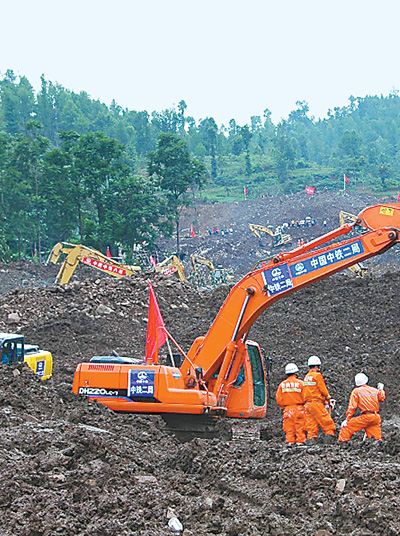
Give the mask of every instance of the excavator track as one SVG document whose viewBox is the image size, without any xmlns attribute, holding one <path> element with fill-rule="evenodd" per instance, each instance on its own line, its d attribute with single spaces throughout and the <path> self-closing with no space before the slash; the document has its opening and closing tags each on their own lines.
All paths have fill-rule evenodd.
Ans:
<svg viewBox="0 0 400 536">
<path fill-rule="evenodd" d="M 230 423 L 225 419 L 207 415 L 166 414 L 163 414 L 162 417 L 165 423 L 167 432 L 172 434 L 181 442 L 185 442 L 190 441 L 196 438 L 209 439 L 218 438 L 227 441 L 232 439 L 232 428 Z"/>
</svg>

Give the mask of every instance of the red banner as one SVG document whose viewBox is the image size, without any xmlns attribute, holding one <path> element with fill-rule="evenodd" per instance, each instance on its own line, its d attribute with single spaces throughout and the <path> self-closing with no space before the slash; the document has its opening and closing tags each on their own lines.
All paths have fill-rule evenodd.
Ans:
<svg viewBox="0 0 400 536">
<path fill-rule="evenodd" d="M 165 324 L 161 314 L 153 287 L 150 281 L 148 279 L 149 289 L 149 305 L 148 320 L 146 340 L 146 352 L 145 356 L 146 362 L 150 364 L 158 362 L 158 350 L 167 340 L 167 336 L 164 330 L 165 328 Z"/>
<path fill-rule="evenodd" d="M 248 189 L 245 185 L 244 187 L 244 195 L 247 195 L 248 193 Z"/>
<path fill-rule="evenodd" d="M 108 273 L 117 274 L 120 276 L 124 276 L 127 274 L 126 270 L 117 266 L 95 259 L 87 257 L 83 257 L 82 262 L 83 263 L 87 265 L 92 266 L 100 270 Z"/>
<path fill-rule="evenodd" d="M 195 238 L 196 236 L 194 229 L 194 227 L 195 226 L 191 225 L 190 230 L 190 234 L 192 238 Z"/>
<path fill-rule="evenodd" d="M 346 184 L 350 184 L 348 183 L 350 182 L 347 176 L 346 175 L 345 173 L 344 175 L 344 182 L 345 180 Z"/>
<path fill-rule="evenodd" d="M 307 194 L 312 195 L 315 193 L 315 187 L 310 187 L 312 186 L 307 185 L 305 189 L 305 190 Z"/>
<path fill-rule="evenodd" d="M 171 267 L 166 268 L 161 271 L 162 274 L 166 276 L 168 276 L 176 272 L 179 269 L 175 266 L 171 266 Z"/>
<path fill-rule="evenodd" d="M 400 204 L 400 193 L 398 193 L 397 199 Z"/>
</svg>

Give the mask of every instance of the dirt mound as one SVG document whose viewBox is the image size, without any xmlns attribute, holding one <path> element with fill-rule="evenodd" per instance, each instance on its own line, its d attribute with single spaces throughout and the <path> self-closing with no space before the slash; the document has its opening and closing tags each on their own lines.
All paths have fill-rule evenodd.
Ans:
<svg viewBox="0 0 400 536">
<path fill-rule="evenodd" d="M 54 282 L 57 271 L 53 265 L 47 267 L 36 265 L 32 262 L 18 261 L 10 264 L 0 263 L 0 287 L 2 291 L 2 295 L 17 288 L 23 289 L 47 286 Z"/>
<path fill-rule="evenodd" d="M 117 280 L 105 277 L 78 280 L 66 286 L 37 284 L 47 279 L 47 273 L 34 272 L 36 285 L 23 285 L 0 297 L 0 331 L 24 332 L 27 342 L 37 343 L 54 353 L 54 375 L 49 381 L 41 382 L 27 368 L 0 366 L 0 443 L 2 478 L 0 485 L 0 499 L 3 536 L 98 536 L 159 536 L 169 534 L 168 517 L 173 511 L 183 524 L 185 536 L 257 536 L 261 534 L 319 536 L 396 536 L 400 531 L 398 489 L 400 481 L 400 396 L 398 392 L 400 348 L 400 264 L 376 264 L 362 280 L 347 271 L 319 282 L 275 303 L 256 322 L 249 335 L 264 347 L 273 360 L 271 390 L 273 395 L 288 361 L 295 361 L 304 375 L 309 354 L 321 355 L 329 389 L 338 402 L 333 417 L 338 425 L 343 419 L 355 372 L 367 372 L 373 385 L 383 380 L 388 397 L 382 408 L 384 442 L 380 446 L 357 437 L 347 446 L 317 444 L 312 447 L 292 449 L 285 447 L 281 426 L 281 414 L 272 397 L 266 420 L 247 422 L 233 420 L 233 441 L 197 439 L 183 444 L 165 432 L 163 420 L 157 416 L 111 414 L 109 410 L 70 393 L 75 364 L 94 355 L 108 355 L 114 350 L 123 355 L 143 357 L 147 322 L 148 294 L 147 278 L 151 278 L 168 329 L 186 351 L 196 337 L 205 333 L 230 290 L 226 285 L 210 291 L 150 273 Z"/>
</svg>

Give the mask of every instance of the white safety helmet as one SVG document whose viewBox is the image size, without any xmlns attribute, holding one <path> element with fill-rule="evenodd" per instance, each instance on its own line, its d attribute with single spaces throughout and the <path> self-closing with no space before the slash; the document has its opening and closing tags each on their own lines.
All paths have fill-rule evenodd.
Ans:
<svg viewBox="0 0 400 536">
<path fill-rule="evenodd" d="M 290 374 L 294 374 L 299 372 L 299 369 L 295 363 L 288 363 L 285 368 L 285 374 L 289 375 Z"/>
<path fill-rule="evenodd" d="M 319 357 L 315 355 L 313 355 L 309 357 L 308 362 L 308 366 L 310 367 L 317 366 L 321 366 L 321 361 Z"/>
<path fill-rule="evenodd" d="M 357 374 L 356 374 L 354 379 L 356 387 L 362 386 L 367 384 L 369 380 L 367 376 L 363 373 L 359 373 Z"/>
</svg>

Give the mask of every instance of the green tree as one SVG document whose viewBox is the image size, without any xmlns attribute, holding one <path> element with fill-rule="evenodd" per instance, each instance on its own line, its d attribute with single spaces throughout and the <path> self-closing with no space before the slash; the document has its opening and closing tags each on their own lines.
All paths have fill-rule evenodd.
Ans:
<svg viewBox="0 0 400 536">
<path fill-rule="evenodd" d="M 186 102 L 183 100 L 181 100 L 178 105 L 179 114 L 180 124 L 180 128 L 179 126 L 180 131 L 184 132 L 185 130 L 186 119 L 185 116 L 185 112 L 187 108 Z"/>
<path fill-rule="evenodd" d="M 30 136 L 20 135 L 3 140 L 1 186 L 2 208 L 2 217 L 4 221 L 6 238 L 20 256 L 27 251 L 41 259 L 42 241 L 46 231 L 44 224 L 44 211 L 45 199 L 43 191 L 43 176 L 42 169 L 43 157 L 49 146 L 49 141 L 39 134 L 42 125 L 32 120 L 27 126 Z"/>
<path fill-rule="evenodd" d="M 123 176 L 117 178 L 107 198 L 107 223 L 110 230 L 110 243 L 120 243 L 126 245 L 133 256 L 134 246 L 143 242 L 154 243 L 155 237 L 162 231 L 166 229 L 164 205 L 158 197 L 154 195 L 155 187 L 149 180 L 141 176 Z"/>
<path fill-rule="evenodd" d="M 292 139 L 287 133 L 286 122 L 282 121 L 278 126 L 276 136 L 274 141 L 275 151 L 275 158 L 277 169 L 279 182 L 283 184 L 291 177 L 294 168 L 295 154 Z"/>
<path fill-rule="evenodd" d="M 7 70 L 3 80 L 0 81 L 0 97 L 2 122 L 7 132 L 14 135 L 19 134 L 26 133 L 26 124 L 35 114 L 35 108 L 36 104 L 33 89 L 27 78 L 23 76 L 19 78 L 18 82 L 13 70 Z"/>
<path fill-rule="evenodd" d="M 158 185 L 165 196 L 173 219 L 176 227 L 176 236 L 177 252 L 178 256 L 180 252 L 179 235 L 179 224 L 181 211 L 184 206 L 188 206 L 190 202 L 188 194 L 188 189 L 202 186 L 205 181 L 205 172 L 204 165 L 198 161 L 190 157 L 187 143 L 177 135 L 173 134 L 161 134 L 158 140 L 156 150 L 148 154 L 148 172 L 150 177 L 154 176 Z"/>
<path fill-rule="evenodd" d="M 217 140 L 218 128 L 214 119 L 212 118 L 207 118 L 200 123 L 199 131 L 203 135 L 204 145 L 207 149 L 207 153 L 211 156 L 211 176 L 214 181 L 217 177 L 217 162 L 216 158 L 217 146 Z"/>
<path fill-rule="evenodd" d="M 243 127 L 241 127 L 240 132 L 241 136 L 243 140 L 243 144 L 245 151 L 245 163 L 246 175 L 249 176 L 251 175 L 252 167 L 251 169 L 250 150 L 250 143 L 252 138 L 252 134 L 247 124 Z"/>
</svg>

